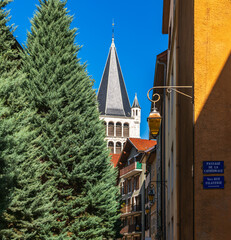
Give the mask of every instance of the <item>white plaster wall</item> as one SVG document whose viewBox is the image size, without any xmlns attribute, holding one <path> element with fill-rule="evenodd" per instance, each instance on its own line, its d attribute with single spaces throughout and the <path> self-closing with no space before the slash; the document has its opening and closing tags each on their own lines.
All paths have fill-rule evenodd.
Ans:
<svg viewBox="0 0 231 240">
<path fill-rule="evenodd" d="M 132 117 L 134 120 L 133 128 L 133 132 L 135 136 L 133 137 L 140 138 L 140 131 L 141 115 L 141 109 L 139 108 L 132 108 L 131 111 Z M 134 114 L 135 111 L 135 116 Z"/>
</svg>

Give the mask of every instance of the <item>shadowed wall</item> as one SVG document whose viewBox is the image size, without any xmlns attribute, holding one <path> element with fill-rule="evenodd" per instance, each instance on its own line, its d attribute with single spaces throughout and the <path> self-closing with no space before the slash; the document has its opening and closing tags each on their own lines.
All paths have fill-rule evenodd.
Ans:
<svg viewBox="0 0 231 240">
<path fill-rule="evenodd" d="M 231 218 L 231 156 L 231 73 L 231 1 L 229 0 L 195 0 L 195 6 L 194 19 L 195 17 L 194 30 L 195 34 L 194 41 L 194 62 L 195 120 L 195 217 L 195 240 L 230 240 Z M 225 179 L 225 185 L 224 189 L 203 190 L 202 182 L 203 178 L 202 168 L 203 161 L 224 161 L 225 169 L 224 175 Z"/>
</svg>

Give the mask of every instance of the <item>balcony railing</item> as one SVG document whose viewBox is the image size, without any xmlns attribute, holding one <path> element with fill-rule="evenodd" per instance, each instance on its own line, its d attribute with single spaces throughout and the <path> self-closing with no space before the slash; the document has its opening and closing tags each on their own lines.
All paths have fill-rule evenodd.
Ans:
<svg viewBox="0 0 231 240">
<path fill-rule="evenodd" d="M 128 227 L 130 226 L 127 225 L 123 227 L 120 232 L 121 234 L 128 233 Z"/>
<path fill-rule="evenodd" d="M 141 224 L 133 224 L 131 225 L 127 225 L 122 228 L 120 232 L 122 234 L 128 233 L 139 232 L 141 233 L 142 232 L 142 228 Z"/>
<path fill-rule="evenodd" d="M 123 214 L 127 214 L 135 212 L 141 211 L 141 205 L 127 205 L 121 208 L 121 213 Z"/>
<path fill-rule="evenodd" d="M 142 163 L 136 162 L 135 162 L 131 164 L 126 167 L 124 167 L 124 168 L 120 170 L 120 177 L 127 177 L 131 176 L 136 173 L 139 172 L 143 171 L 142 170 Z"/>
<path fill-rule="evenodd" d="M 131 212 L 131 205 L 127 205 L 121 208 L 121 213 L 124 214 Z"/>
</svg>

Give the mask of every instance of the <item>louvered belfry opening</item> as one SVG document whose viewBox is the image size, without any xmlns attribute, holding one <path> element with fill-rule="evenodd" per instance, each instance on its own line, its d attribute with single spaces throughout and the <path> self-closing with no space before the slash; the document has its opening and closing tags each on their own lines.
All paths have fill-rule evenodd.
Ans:
<svg viewBox="0 0 231 240">
<path fill-rule="evenodd" d="M 108 144 L 108 149 L 109 147 L 110 153 L 112 153 L 113 155 L 114 151 L 114 143 L 110 141 Z"/>
<path fill-rule="evenodd" d="M 109 122 L 108 127 L 108 136 L 114 136 L 114 123 L 113 122 Z"/>
<path fill-rule="evenodd" d="M 129 137 L 129 124 L 127 123 L 125 123 L 123 129 L 123 136 L 125 137 Z"/>
<path fill-rule="evenodd" d="M 117 122 L 116 125 L 116 135 L 117 137 L 121 137 L 122 135 L 122 124 L 119 122 Z"/>
<path fill-rule="evenodd" d="M 122 153 L 121 152 L 121 143 L 120 142 L 116 142 L 116 154 Z"/>
</svg>

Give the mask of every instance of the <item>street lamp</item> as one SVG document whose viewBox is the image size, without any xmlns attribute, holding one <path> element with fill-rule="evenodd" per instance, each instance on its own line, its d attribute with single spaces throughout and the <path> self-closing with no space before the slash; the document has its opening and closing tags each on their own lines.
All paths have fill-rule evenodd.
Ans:
<svg viewBox="0 0 231 240">
<path fill-rule="evenodd" d="M 148 192 L 148 197 L 149 201 L 151 204 L 154 203 L 154 200 L 157 200 L 157 197 L 155 198 L 156 193 L 155 192 L 155 186 L 151 183 L 160 183 L 162 185 L 163 182 L 165 186 L 167 189 L 167 181 L 163 181 L 159 180 L 160 181 L 151 181 L 150 190 Z M 157 194 L 158 196 L 158 186 L 156 186 L 157 190 Z"/>
<path fill-rule="evenodd" d="M 161 123 L 161 121 L 162 119 L 160 114 L 155 107 L 155 103 L 154 106 L 154 107 L 150 113 L 148 118 L 147 118 L 150 131 L 153 136 L 157 136 L 158 135 Z M 152 101 L 154 102 L 153 99 Z"/>
<path fill-rule="evenodd" d="M 149 200 L 151 203 L 154 202 L 155 193 L 154 189 L 154 185 L 153 188 L 151 184 L 151 189 L 149 190 L 148 195 Z"/>
<path fill-rule="evenodd" d="M 158 89 L 167 89 L 167 92 L 170 93 L 173 91 L 174 91 L 189 98 L 191 98 L 193 97 L 178 90 L 176 89 L 179 88 L 192 88 L 192 86 L 155 86 L 157 87 L 152 87 L 152 88 L 148 90 L 147 96 L 150 102 L 154 103 L 154 105 L 151 112 L 150 113 L 148 119 L 147 117 L 149 128 L 151 133 L 154 137 L 158 135 L 161 123 L 161 120 L 162 118 L 160 114 L 155 106 L 156 102 L 158 102 L 160 99 L 160 95 L 157 93 L 153 94 L 152 99 L 150 99 L 149 94 L 151 90 Z M 154 98 L 156 95 L 158 99 L 154 100 Z"/>
<path fill-rule="evenodd" d="M 148 206 L 146 206 L 145 211 L 146 214 L 150 213 L 148 212 L 150 211 Z"/>
</svg>

